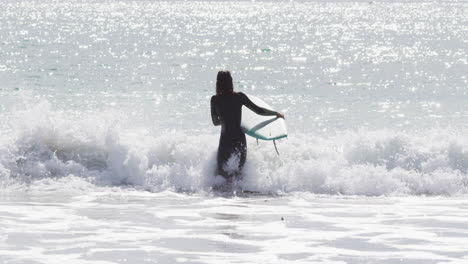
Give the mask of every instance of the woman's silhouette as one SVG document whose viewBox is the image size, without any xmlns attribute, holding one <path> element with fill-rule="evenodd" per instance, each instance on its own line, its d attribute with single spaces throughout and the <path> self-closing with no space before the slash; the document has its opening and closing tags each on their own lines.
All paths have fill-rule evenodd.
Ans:
<svg viewBox="0 0 468 264">
<path fill-rule="evenodd" d="M 242 105 L 244 105 L 259 115 L 271 116 L 275 115 L 280 118 L 284 118 L 283 114 L 257 106 L 244 94 L 240 92 L 234 92 L 233 87 L 233 83 L 231 75 L 229 71 L 219 71 L 217 75 L 216 90 L 216 95 L 212 96 L 211 101 L 211 115 L 214 126 L 221 125 L 221 133 L 217 156 L 217 174 L 224 176 L 226 179 L 230 179 L 234 176 L 239 176 L 246 160 L 247 152 L 246 138 L 244 133 L 241 129 Z M 237 163 L 236 169 L 226 163 L 231 159 Z"/>
</svg>

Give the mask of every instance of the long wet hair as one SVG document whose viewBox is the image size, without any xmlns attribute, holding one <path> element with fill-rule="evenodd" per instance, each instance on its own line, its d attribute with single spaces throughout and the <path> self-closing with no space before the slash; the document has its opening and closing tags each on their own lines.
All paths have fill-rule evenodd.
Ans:
<svg viewBox="0 0 468 264">
<path fill-rule="evenodd" d="M 216 95 L 228 94 L 233 92 L 233 82 L 231 74 L 229 71 L 219 71 L 217 75 L 216 88 Z"/>
</svg>

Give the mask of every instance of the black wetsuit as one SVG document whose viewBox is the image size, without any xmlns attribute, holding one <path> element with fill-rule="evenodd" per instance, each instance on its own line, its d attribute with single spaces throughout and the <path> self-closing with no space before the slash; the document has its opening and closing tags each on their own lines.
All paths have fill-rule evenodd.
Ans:
<svg viewBox="0 0 468 264">
<path fill-rule="evenodd" d="M 259 115 L 275 115 L 278 113 L 255 105 L 244 93 L 232 93 L 228 94 L 211 96 L 211 115 L 214 126 L 221 125 L 222 127 L 217 156 L 217 173 L 225 177 L 234 176 L 231 172 L 225 170 L 224 166 L 229 159 L 234 155 L 238 155 L 238 170 L 234 174 L 234 175 L 239 174 L 245 162 L 247 154 L 246 138 L 244 133 L 241 129 L 242 105 L 244 105 Z"/>
</svg>

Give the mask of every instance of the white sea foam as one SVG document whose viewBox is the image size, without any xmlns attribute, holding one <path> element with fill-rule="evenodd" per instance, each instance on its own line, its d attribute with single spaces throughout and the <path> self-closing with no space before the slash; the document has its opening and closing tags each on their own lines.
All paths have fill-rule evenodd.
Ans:
<svg viewBox="0 0 468 264">
<path fill-rule="evenodd" d="M 130 127 L 125 124 L 129 119 L 121 113 L 105 113 L 70 120 L 67 114 L 53 111 L 45 100 L 27 110 L 17 111 L 9 127 L 13 132 L 3 135 L 0 168 L 1 181 L 3 191 L 16 184 L 35 185 L 39 182 L 43 185 L 48 182 L 61 183 L 67 188 L 67 181 L 62 178 L 81 179 L 96 186 L 127 186 L 159 192 L 165 190 L 200 191 L 207 190 L 219 180 L 215 178 L 216 153 L 218 134 L 192 135 L 183 131 L 153 131 L 149 128 Z M 259 145 L 249 139 L 248 160 L 243 172 L 244 178 L 239 184 L 244 189 L 266 193 L 294 192 L 298 191 L 325 194 L 376 195 L 463 195 L 467 193 L 468 143 L 461 131 L 439 130 L 422 133 L 407 133 L 388 130 L 357 130 L 324 135 L 290 134 L 290 138 L 278 142 L 280 157 L 276 154 L 271 142 L 261 141 Z"/>
<path fill-rule="evenodd" d="M 213 263 L 425 263 L 467 263 L 467 218 L 468 128 L 467 87 L 466 1 L 262 1 L 82 1 L 68 0 L 54 1 L 0 0 L 0 263 Z M 248 140 L 249 153 L 242 179 L 235 187 L 256 192 L 232 193 L 210 187 L 223 184 L 223 178 L 214 176 L 219 128 L 211 125 L 208 102 L 214 91 L 216 73 L 220 69 L 232 70 L 236 90 L 260 97 L 286 116 L 290 138 L 278 141 L 279 157 L 270 142 Z"/>
</svg>

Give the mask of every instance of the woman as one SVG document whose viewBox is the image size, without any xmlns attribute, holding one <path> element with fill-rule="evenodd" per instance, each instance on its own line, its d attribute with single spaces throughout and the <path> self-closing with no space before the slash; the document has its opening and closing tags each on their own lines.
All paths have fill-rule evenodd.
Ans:
<svg viewBox="0 0 468 264">
<path fill-rule="evenodd" d="M 233 91 L 233 83 L 231 75 L 229 71 L 219 71 L 217 75 L 216 90 L 216 95 L 212 96 L 211 101 L 211 115 L 214 126 L 220 125 L 222 126 L 217 156 L 217 173 L 227 178 L 239 175 L 246 161 L 247 149 L 245 134 L 241 129 L 242 105 L 244 105 L 259 115 L 272 116 L 276 115 L 279 118 L 285 118 L 282 114 L 258 106 L 251 102 L 249 98 L 243 93 Z M 227 163 L 232 157 L 238 162 L 238 166 L 233 170 L 227 167 Z"/>
</svg>

